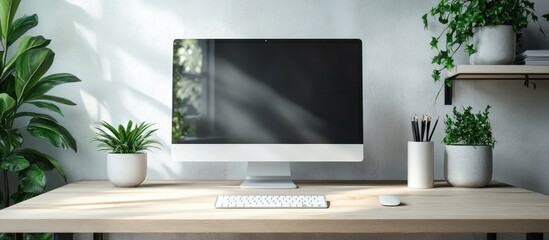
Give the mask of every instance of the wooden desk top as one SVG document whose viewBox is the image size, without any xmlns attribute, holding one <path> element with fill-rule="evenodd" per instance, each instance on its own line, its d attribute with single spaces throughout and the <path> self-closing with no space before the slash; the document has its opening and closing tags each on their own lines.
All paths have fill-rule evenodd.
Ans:
<svg viewBox="0 0 549 240">
<path fill-rule="evenodd" d="M 549 232 L 549 196 L 506 185 L 495 185 L 491 187 L 475 189 L 454 188 L 438 182 L 434 189 L 408 189 L 404 182 L 298 182 L 299 188 L 294 190 L 256 190 L 239 188 L 240 181 L 149 181 L 137 188 L 116 188 L 107 181 L 86 181 L 73 183 L 0 211 L 0 232 L 189 232 L 202 233 L 213 232 L 252 233 L 265 232 L 324 233 L 425 232 Z M 247 209 L 214 209 L 217 194 L 325 194 L 329 203 L 329 209 L 269 209 L 265 210 Z M 376 197 L 381 194 L 398 195 L 404 205 L 397 207 L 381 207 Z"/>
</svg>

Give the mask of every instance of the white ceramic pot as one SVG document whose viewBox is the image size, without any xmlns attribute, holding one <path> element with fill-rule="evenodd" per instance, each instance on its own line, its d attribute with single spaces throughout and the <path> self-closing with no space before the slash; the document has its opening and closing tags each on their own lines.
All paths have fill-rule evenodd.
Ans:
<svg viewBox="0 0 549 240">
<path fill-rule="evenodd" d="M 489 26 L 477 28 L 475 30 L 472 42 L 477 51 L 476 53 L 470 56 L 470 63 L 474 65 L 498 65 L 513 64 L 514 62 L 516 51 L 516 36 L 511 25 L 499 25 L 495 26 Z"/>
<path fill-rule="evenodd" d="M 448 183 L 455 187 L 467 187 L 471 188 L 487 186 L 490 182 L 492 177 L 492 146 L 448 145 L 445 146 L 444 171 L 445 178 Z"/>
<path fill-rule="evenodd" d="M 147 172 L 147 153 L 127 154 L 119 154 L 109 153 L 107 157 L 107 165 L 108 177 L 111 183 L 118 187 L 135 187 L 141 184 L 145 180 Z"/>
</svg>

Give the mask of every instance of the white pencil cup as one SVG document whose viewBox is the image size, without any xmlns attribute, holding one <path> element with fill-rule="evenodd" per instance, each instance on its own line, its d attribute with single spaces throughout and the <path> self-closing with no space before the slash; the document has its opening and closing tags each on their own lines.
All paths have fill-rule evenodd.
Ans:
<svg viewBox="0 0 549 240">
<path fill-rule="evenodd" d="M 408 141 L 408 188 L 433 188 L 434 168 L 434 142 L 414 142 Z"/>
</svg>

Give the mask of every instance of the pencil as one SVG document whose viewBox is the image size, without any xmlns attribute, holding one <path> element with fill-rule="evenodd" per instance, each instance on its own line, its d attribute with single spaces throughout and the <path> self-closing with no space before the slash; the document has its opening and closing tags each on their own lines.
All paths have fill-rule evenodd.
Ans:
<svg viewBox="0 0 549 240">
<path fill-rule="evenodd" d="M 423 115 L 423 118 L 421 122 L 421 126 L 420 141 L 423 142 L 425 130 L 425 115 Z"/>
<path fill-rule="evenodd" d="M 427 116 L 427 121 L 426 134 L 427 132 L 426 138 L 426 142 L 430 142 L 430 139 L 428 138 L 430 130 L 431 117 L 429 116 Z"/>
<path fill-rule="evenodd" d="M 416 140 L 414 141 L 419 142 L 420 139 L 418 138 L 420 137 L 419 132 L 418 117 L 416 116 L 414 116 L 415 129 L 416 133 Z"/>
<path fill-rule="evenodd" d="M 413 116 L 411 119 L 412 133 L 414 143 L 415 142 L 417 138 L 416 135 L 414 120 Z"/>
<path fill-rule="evenodd" d="M 431 133 L 428 141 L 431 141 L 433 135 L 438 123 L 439 119 L 439 117 L 437 117 L 437 119 L 434 125 L 433 129 Z"/>
</svg>

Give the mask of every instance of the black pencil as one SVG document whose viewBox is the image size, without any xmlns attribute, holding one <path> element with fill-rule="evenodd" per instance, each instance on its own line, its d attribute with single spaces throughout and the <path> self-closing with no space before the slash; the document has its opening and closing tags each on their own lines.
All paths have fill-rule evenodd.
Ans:
<svg viewBox="0 0 549 240">
<path fill-rule="evenodd" d="M 423 142 L 425 129 L 425 116 L 423 116 L 423 118 L 421 122 L 421 128 L 420 137 L 420 141 Z"/>
<path fill-rule="evenodd" d="M 412 131 L 413 141 L 415 142 L 417 138 L 416 135 L 415 126 L 413 116 L 411 119 L 411 123 L 412 129 L 411 127 Z"/>
<path fill-rule="evenodd" d="M 428 138 L 430 130 L 430 126 L 431 118 L 430 116 L 427 116 L 427 120 L 426 135 L 427 133 L 426 138 L 426 142 L 430 142 L 430 139 Z"/>
<path fill-rule="evenodd" d="M 414 122 L 416 134 L 416 140 L 414 141 L 419 142 L 420 138 L 419 140 L 420 135 L 419 134 L 419 130 L 418 117 L 416 116 L 414 116 Z"/>
<path fill-rule="evenodd" d="M 438 123 L 439 119 L 438 117 L 435 123 L 431 133 L 429 137 L 428 141 L 431 141 L 433 135 Z"/>
</svg>

